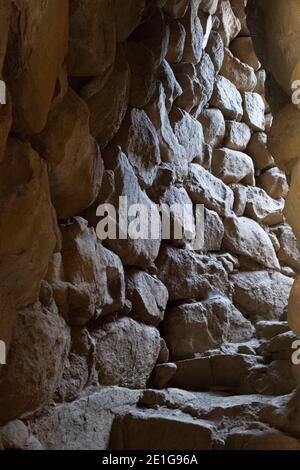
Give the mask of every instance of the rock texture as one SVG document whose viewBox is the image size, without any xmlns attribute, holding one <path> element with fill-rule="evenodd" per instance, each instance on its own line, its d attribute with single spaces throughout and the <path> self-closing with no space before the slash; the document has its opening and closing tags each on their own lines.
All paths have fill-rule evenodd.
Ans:
<svg viewBox="0 0 300 470">
<path fill-rule="evenodd" d="M 5 86 L 6 102 L 0 105 L 0 449 L 180 450 L 191 449 L 260 450 L 300 449 L 299 391 L 295 390 L 300 377 L 296 334 L 300 334 L 299 307 L 300 234 L 299 215 L 299 106 L 292 99 L 294 81 L 299 73 L 299 8 L 294 0 L 84 0 L 4 0 L 0 2 L 0 79 Z M 171 228 L 186 229 L 178 235 L 166 235 L 164 223 L 169 205 L 186 203 L 190 209 L 169 214 Z M 100 238 L 101 230 L 110 226 L 116 214 L 115 237 Z M 155 218 L 154 236 L 131 236 L 152 224 Z M 122 213 L 124 197 L 131 210 L 141 211 L 138 224 L 131 213 Z M 247 26 L 245 6 L 254 44 Z"/>
</svg>

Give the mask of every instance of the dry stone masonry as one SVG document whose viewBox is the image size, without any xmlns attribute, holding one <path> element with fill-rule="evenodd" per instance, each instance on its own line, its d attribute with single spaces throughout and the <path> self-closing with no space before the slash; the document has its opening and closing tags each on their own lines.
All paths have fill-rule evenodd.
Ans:
<svg viewBox="0 0 300 470">
<path fill-rule="evenodd" d="M 7 102 L 0 105 L 0 337 L 7 349 L 7 364 L 0 366 L 0 449 L 300 449 L 300 395 L 296 385 L 300 380 L 300 365 L 292 365 L 293 345 L 300 333 L 300 284 L 296 277 L 300 270 L 299 179 L 299 109 L 291 102 L 291 83 L 300 71 L 298 56 L 285 54 L 287 43 L 281 39 L 300 22 L 298 0 L 286 0 L 283 15 L 282 0 L 248 0 L 249 30 L 246 19 L 247 0 L 41 0 L 0 0 L 0 79 L 6 84 Z M 100 241 L 96 234 L 98 205 L 106 202 L 118 207 L 119 196 L 127 196 L 129 204 L 141 203 L 159 215 L 156 204 L 203 204 L 205 217 L 204 248 L 193 250 L 197 227 L 192 217 L 187 238 L 147 240 L 120 239 Z M 181 217 L 174 214 L 173 223 L 183 224 Z"/>
</svg>

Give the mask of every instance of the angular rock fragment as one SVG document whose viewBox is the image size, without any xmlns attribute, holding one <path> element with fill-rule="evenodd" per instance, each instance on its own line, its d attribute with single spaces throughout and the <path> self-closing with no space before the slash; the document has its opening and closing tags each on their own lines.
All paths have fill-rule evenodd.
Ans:
<svg viewBox="0 0 300 470">
<path fill-rule="evenodd" d="M 173 358 L 183 358 L 192 357 L 196 353 L 201 353 L 214 348 L 220 347 L 222 343 L 227 341 L 240 342 L 249 340 L 253 335 L 254 329 L 250 322 L 244 318 L 240 312 L 235 308 L 227 298 L 219 296 L 213 297 L 207 301 L 180 305 L 169 310 L 162 325 L 163 334 Z"/>
<path fill-rule="evenodd" d="M 231 44 L 230 48 L 233 54 L 242 62 L 250 66 L 256 71 L 260 69 L 261 65 L 254 51 L 253 45 L 251 37 L 240 37 L 234 39 Z"/>
<path fill-rule="evenodd" d="M 242 98 L 239 92 L 235 86 L 228 80 L 224 77 L 220 76 L 216 76 L 215 85 L 213 94 L 210 103 L 213 106 L 220 109 L 224 115 L 225 119 L 231 120 L 235 120 L 240 121 L 242 117 L 243 113 L 242 102 Z"/>
<path fill-rule="evenodd" d="M 186 32 L 184 26 L 177 20 L 169 20 L 170 36 L 167 55 L 166 60 L 171 64 L 175 64 L 181 62 L 183 55 L 185 43 L 186 36 Z"/>
<path fill-rule="evenodd" d="M 215 149 L 213 153 L 212 162 L 212 173 L 226 184 L 238 183 L 242 181 L 247 185 L 251 186 L 255 185 L 254 166 L 251 158 L 244 153 L 224 148 L 219 149 Z"/>
<path fill-rule="evenodd" d="M 64 362 L 70 346 L 70 333 L 64 321 L 56 312 L 43 309 L 40 304 L 34 304 L 36 306 L 19 311 L 12 342 L 12 346 L 6 366 L 1 372 L 0 381 L 0 421 L 7 421 L 16 418 L 25 413 L 33 413 L 50 402 L 61 376 Z"/>
<path fill-rule="evenodd" d="M 279 269 L 279 264 L 272 243 L 267 234 L 257 222 L 245 217 L 227 217 L 224 223 L 225 228 L 224 245 L 227 249 L 235 254 L 246 257 L 267 268 L 274 269 Z"/>
<path fill-rule="evenodd" d="M 228 47 L 231 42 L 238 34 L 241 29 L 241 24 L 239 20 L 235 15 L 232 9 L 230 0 L 220 0 L 218 6 L 216 14 L 220 22 L 219 26 L 217 30 L 221 36 L 224 43 L 225 47 Z"/>
<path fill-rule="evenodd" d="M 81 95 L 87 102 L 90 112 L 90 127 L 91 133 L 96 139 L 100 145 L 104 147 L 112 139 L 119 129 L 126 112 L 128 104 L 130 83 L 130 71 L 123 50 L 119 50 L 117 54 L 115 62 L 111 73 L 107 73 L 104 77 L 97 77 L 82 89 Z"/>
<path fill-rule="evenodd" d="M 217 251 L 221 250 L 222 243 L 224 235 L 224 226 L 222 220 L 218 214 L 214 211 L 208 210 L 210 209 L 205 209 L 204 234 L 204 245 L 203 250 L 206 252 L 213 251 Z"/>
<path fill-rule="evenodd" d="M 166 96 L 166 107 L 168 112 L 170 112 L 174 102 L 183 92 L 183 91 L 176 79 L 174 73 L 172 69 L 165 59 L 160 66 L 158 70 L 157 78 L 162 82 Z"/>
<path fill-rule="evenodd" d="M 9 139 L 5 159 L 1 164 L 0 173 L 0 205 L 1 211 L 0 234 L 0 256 L 1 260 L 0 273 L 0 284 L 2 293 L 12 294 L 17 308 L 24 307 L 36 301 L 39 293 L 40 283 L 46 273 L 49 261 L 56 246 L 58 235 L 58 230 L 54 210 L 51 203 L 47 170 L 46 164 L 32 148 L 29 143 L 23 143 L 17 140 Z"/>
<path fill-rule="evenodd" d="M 207 45 L 206 50 L 210 57 L 215 69 L 215 72 L 218 73 L 221 69 L 224 58 L 224 44 L 221 37 L 219 33 L 213 30 L 210 35 L 208 41 Z"/>
<path fill-rule="evenodd" d="M 289 185 L 288 185 L 286 176 L 284 172 L 275 167 L 269 169 L 262 174 L 258 179 L 259 185 L 272 197 L 276 199 L 284 198 L 287 196 L 289 189 Z"/>
<path fill-rule="evenodd" d="M 225 48 L 224 54 L 224 58 L 222 66 L 220 72 L 223 76 L 233 83 L 240 92 L 249 91 L 253 91 L 257 85 L 257 81 L 256 76 L 254 70 L 250 66 L 245 64 L 233 55 L 229 49 Z"/>
<path fill-rule="evenodd" d="M 126 272 L 126 296 L 131 301 L 132 307 L 130 314 L 131 317 L 138 321 L 155 326 L 163 320 L 164 314 L 168 299 L 168 293 L 167 289 L 159 279 L 145 272 L 131 269 Z"/>
<path fill-rule="evenodd" d="M 158 276 L 168 289 L 170 300 L 179 300 L 202 299 L 207 297 L 212 291 L 228 292 L 227 274 L 221 263 L 214 258 L 200 255 L 188 250 L 174 248 L 163 244 L 156 262 Z"/>
<path fill-rule="evenodd" d="M 233 275 L 232 278 L 234 288 L 233 295 L 233 302 L 251 321 L 262 320 L 282 320 L 286 313 L 288 301 L 293 282 L 293 280 L 277 272 L 259 271 L 255 272 L 244 272 Z"/>
<path fill-rule="evenodd" d="M 97 196 L 100 188 L 103 170 L 103 162 L 97 145 L 89 132 L 89 120 L 90 116 L 87 104 L 70 88 L 62 102 L 49 114 L 47 124 L 44 130 L 33 139 L 34 146 L 48 163 L 49 169 L 49 177 L 52 200 L 59 219 L 66 219 L 79 213 L 93 203 Z"/>
<path fill-rule="evenodd" d="M 251 131 L 249 127 L 248 127 L 246 123 L 241 123 L 233 121 L 226 121 L 226 129 L 224 141 L 224 146 L 230 149 L 239 151 L 243 151 L 246 149 L 249 142 L 251 138 Z"/>
<path fill-rule="evenodd" d="M 267 147 L 267 138 L 268 140 L 267 134 L 262 132 L 258 132 L 253 134 L 251 138 L 248 146 L 247 151 L 253 160 L 255 168 L 262 170 L 269 168 L 275 164 L 274 159 Z"/>
<path fill-rule="evenodd" d="M 234 199 L 233 191 L 221 181 L 199 165 L 192 163 L 190 166 L 189 175 L 185 187 L 191 198 L 195 204 L 204 204 L 209 209 L 214 210 L 221 216 L 228 214 L 232 210 Z"/>
<path fill-rule="evenodd" d="M 272 198 L 261 188 L 254 187 L 252 188 L 248 188 L 247 195 L 247 200 L 245 212 L 245 215 L 255 220 L 260 223 L 268 225 L 275 225 L 283 222 L 283 215 L 284 199 L 276 200 Z"/>
<path fill-rule="evenodd" d="M 190 0 L 188 9 L 185 15 L 182 20 L 182 23 L 185 28 L 186 32 L 186 37 L 184 50 L 183 57 L 183 61 L 188 62 L 195 64 L 200 62 L 202 54 L 203 31 L 200 19 L 198 15 L 199 5 L 199 0 Z"/>
<path fill-rule="evenodd" d="M 225 121 L 222 113 L 219 109 L 215 108 L 207 108 L 201 114 L 198 119 L 201 123 L 203 127 L 203 131 L 206 144 L 208 144 L 214 147 L 220 147 L 222 146 L 225 133 Z"/>
<path fill-rule="evenodd" d="M 259 94 L 250 92 L 245 92 L 243 95 L 244 121 L 248 124 L 250 128 L 256 131 L 264 131 L 265 127 L 265 116 L 264 118 L 265 111 L 265 107 L 264 102 L 262 98 Z"/>
<path fill-rule="evenodd" d="M 133 389 L 140 388 L 145 388 L 148 380 L 157 360 L 160 348 L 160 336 L 158 330 L 154 327 L 143 325 L 130 318 L 120 318 L 115 321 L 107 323 L 92 333 L 96 344 L 96 369 L 99 375 L 99 380 L 102 385 L 117 385 Z"/>
</svg>

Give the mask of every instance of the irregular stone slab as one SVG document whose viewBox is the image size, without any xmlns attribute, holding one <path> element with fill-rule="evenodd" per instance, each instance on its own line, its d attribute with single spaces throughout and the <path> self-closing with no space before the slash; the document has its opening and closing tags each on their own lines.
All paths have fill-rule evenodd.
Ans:
<svg viewBox="0 0 300 470">
<path fill-rule="evenodd" d="M 68 65 L 69 75 L 76 76 L 98 76 L 105 72 L 114 62 L 116 50 L 116 22 L 114 16 L 114 4 L 113 0 L 88 0 L 84 3 L 79 0 L 72 0 L 70 7 L 70 20 L 69 51 L 67 61 Z"/>
<path fill-rule="evenodd" d="M 248 188 L 247 195 L 247 200 L 245 212 L 245 215 L 255 220 L 260 223 L 268 225 L 275 225 L 283 222 L 283 217 L 284 199 L 276 200 L 272 198 L 261 188 L 254 187 L 252 188 Z"/>
<path fill-rule="evenodd" d="M 249 91 L 253 91 L 257 84 L 257 79 L 253 68 L 245 64 L 235 57 L 229 49 L 225 48 L 224 53 L 224 58 L 222 66 L 220 73 L 226 78 L 233 83 L 240 92 Z"/>
<path fill-rule="evenodd" d="M 215 80 L 215 85 L 213 94 L 210 102 L 211 106 L 219 108 L 222 112 L 225 118 L 226 119 L 240 121 L 242 117 L 243 113 L 242 102 L 242 98 L 239 92 L 235 86 L 228 80 L 224 77 L 218 75 Z"/>
<path fill-rule="evenodd" d="M 285 316 L 289 297 L 293 282 L 293 279 L 276 272 L 259 271 L 255 272 L 244 272 L 233 275 L 232 278 L 234 288 L 233 295 L 233 300 L 235 304 L 251 321 L 262 320 L 281 320 Z"/>
<path fill-rule="evenodd" d="M 243 97 L 244 120 L 249 126 L 251 128 L 256 131 L 264 131 L 265 127 L 265 120 L 264 116 L 265 112 L 265 107 L 264 102 L 261 96 L 257 93 L 248 92 L 244 92 Z"/>
<path fill-rule="evenodd" d="M 161 161 L 160 154 L 159 143 L 155 128 L 144 110 L 129 108 L 119 131 L 113 140 L 111 145 L 120 146 L 122 150 L 126 155 L 140 182 L 143 187 L 151 186 L 156 175 L 158 165 Z"/>
<path fill-rule="evenodd" d="M 275 320 L 271 321 L 267 321 L 261 320 L 257 322 L 256 321 L 255 327 L 258 338 L 263 339 L 270 339 L 280 334 L 290 331 L 289 327 L 287 322 Z"/>
<path fill-rule="evenodd" d="M 131 166 L 125 154 L 119 153 L 116 155 L 109 155 L 108 161 L 110 161 L 114 170 L 115 180 L 115 192 L 110 202 L 118 209 L 119 207 L 119 197 L 123 196 L 127 196 L 128 209 L 132 204 L 142 204 L 147 210 L 147 216 L 148 226 L 143 228 L 153 227 L 155 237 L 149 238 L 149 231 L 147 231 L 148 237 L 145 239 L 142 238 L 134 239 L 130 236 L 125 239 L 107 239 L 104 244 L 117 254 L 121 258 L 122 262 L 125 266 L 132 266 L 144 268 L 151 266 L 156 258 L 158 254 L 161 242 L 161 234 L 159 213 L 156 207 L 144 191 L 140 188 L 137 177 L 135 176 Z M 132 217 L 128 217 L 128 226 L 132 221 Z M 152 217 L 155 225 L 151 226 Z"/>
<path fill-rule="evenodd" d="M 221 36 L 224 43 L 225 47 L 228 47 L 232 40 L 237 36 L 241 29 L 241 24 L 239 20 L 235 15 L 232 9 L 230 0 L 221 0 L 219 2 L 216 14 L 220 22 L 219 26 L 217 30 Z"/>
<path fill-rule="evenodd" d="M 240 342 L 249 340 L 253 336 L 254 328 L 231 303 L 227 298 L 219 296 L 211 298 L 207 301 L 181 305 L 173 308 L 167 311 L 166 317 L 162 325 L 163 334 L 171 353 L 174 358 L 183 358 L 192 357 L 196 353 L 201 353 L 214 348 L 220 347 L 224 342 L 228 341 Z"/>
<path fill-rule="evenodd" d="M 184 27 L 179 21 L 175 20 L 169 20 L 170 36 L 168 50 L 167 54 L 166 59 L 170 64 L 175 64 L 181 62 L 183 55 L 185 43 L 186 36 L 186 32 Z"/>
<path fill-rule="evenodd" d="M 1 164 L 0 173 L 0 207 L 1 211 L 0 234 L 0 256 L 1 260 L 0 277 L 1 293 L 12 294 L 17 308 L 23 307 L 33 303 L 37 300 L 41 281 L 46 273 L 48 264 L 56 245 L 58 237 L 58 229 L 54 210 L 51 204 L 47 168 L 46 164 L 32 148 L 29 143 L 24 143 L 9 138 L 5 159 Z"/>
<path fill-rule="evenodd" d="M 84 219 L 77 217 L 71 223 L 61 227 L 63 240 L 62 245 L 62 255 L 63 275 L 61 281 L 68 283 L 66 287 L 58 282 L 54 287 L 54 294 L 61 311 L 66 310 L 65 314 L 71 324 L 80 325 L 87 323 L 90 319 L 118 311 L 123 307 L 125 300 L 125 283 L 123 266 L 118 256 L 101 245 L 93 228 L 90 228 Z M 60 291 L 65 288 L 67 297 L 63 299 Z M 56 278 L 49 280 L 55 283 Z"/>
<path fill-rule="evenodd" d="M 64 99 L 49 115 L 46 127 L 40 134 L 34 137 L 33 144 L 40 154 L 48 162 L 50 187 L 52 199 L 59 219 L 66 219 L 79 213 L 93 203 L 97 196 L 101 185 L 103 170 L 103 162 L 97 144 L 91 136 L 89 129 L 89 121 L 90 115 L 86 103 L 70 88 Z"/>
<path fill-rule="evenodd" d="M 218 0 L 202 0 L 200 7 L 202 11 L 203 11 L 210 14 L 211 15 L 215 14 L 217 9 L 218 4 Z"/>
<path fill-rule="evenodd" d="M 249 258 L 263 266 L 272 269 L 279 269 L 279 265 L 274 248 L 270 239 L 267 234 L 257 222 L 245 217 L 228 217 L 224 222 L 225 231 L 224 242 L 225 247 L 235 254 Z"/>
<path fill-rule="evenodd" d="M 214 210 L 221 216 L 228 214 L 232 210 L 234 198 L 233 191 L 221 181 L 199 165 L 192 163 L 190 166 L 189 175 L 185 186 L 188 193 L 192 200 L 196 204 L 204 204 L 209 209 Z"/>
<path fill-rule="evenodd" d="M 224 141 L 224 147 L 226 147 L 233 150 L 242 151 L 246 149 L 251 138 L 251 131 L 249 127 L 246 123 L 241 123 L 233 121 L 226 121 L 226 129 Z"/>
<path fill-rule="evenodd" d="M 248 146 L 247 151 L 253 160 L 256 169 L 264 170 L 274 165 L 275 164 L 274 159 L 268 149 L 267 144 L 268 137 L 266 133 L 260 132 L 256 133 L 253 133 Z"/>
<path fill-rule="evenodd" d="M 166 60 L 163 61 L 158 70 L 157 78 L 162 82 L 166 96 L 166 108 L 169 113 L 172 108 L 174 102 L 181 94 L 182 96 L 183 91 L 181 87 L 177 81 L 172 69 Z"/>
<path fill-rule="evenodd" d="M 196 65 L 184 62 L 182 62 L 173 66 L 173 70 L 177 80 L 182 88 L 183 93 L 177 98 L 176 102 L 176 106 L 183 109 L 188 112 L 190 112 L 199 104 L 201 91 L 200 84 L 198 79 Z"/>
<path fill-rule="evenodd" d="M 166 189 L 164 193 L 159 200 L 159 204 L 161 208 L 162 222 L 162 229 L 163 231 L 162 238 L 168 240 L 168 243 L 179 246 L 183 246 L 188 245 L 194 241 L 196 234 L 196 228 L 192 202 L 186 191 L 183 187 L 171 186 Z"/>
<path fill-rule="evenodd" d="M 168 300 L 168 293 L 167 289 L 159 279 L 145 272 L 131 269 L 126 272 L 126 295 L 132 304 L 132 309 L 129 315 L 136 320 L 151 325 L 157 326 L 163 319 Z"/>
<path fill-rule="evenodd" d="M 192 251 L 174 248 L 163 244 L 155 264 L 158 270 L 158 276 L 168 289 L 170 301 L 175 300 L 187 300 L 196 299 L 200 300 L 207 297 L 210 292 L 217 291 L 227 293 L 228 289 L 227 279 L 228 279 L 227 273 L 221 263 L 214 258 L 197 254 Z"/>
<path fill-rule="evenodd" d="M 155 91 L 155 75 L 156 69 L 154 55 L 142 42 L 134 42 L 128 41 L 126 45 L 126 56 L 130 69 L 130 85 L 129 104 L 133 107 L 142 108 L 149 102 Z"/>
<path fill-rule="evenodd" d="M 213 30 L 212 30 L 209 37 L 207 45 L 206 50 L 210 57 L 215 69 L 216 74 L 220 71 L 224 58 L 224 44 L 222 40 L 222 38 L 219 33 Z"/>
<path fill-rule="evenodd" d="M 177 367 L 175 363 L 163 363 L 165 364 L 160 364 L 156 365 L 151 378 L 151 387 L 157 389 L 161 388 L 165 388 L 167 387 L 170 380 L 175 373 L 177 369 Z"/>
<path fill-rule="evenodd" d="M 12 342 L 12 347 L 5 368 L 1 371 L 0 382 L 0 418 L 2 422 L 17 418 L 25 413 L 32 413 L 50 403 L 56 387 L 61 377 L 64 362 L 68 353 L 70 342 L 70 334 L 65 322 L 55 311 L 46 310 L 39 304 L 34 304 L 36 306 L 19 311 Z"/>
<path fill-rule="evenodd" d="M 145 388 L 148 380 L 157 360 L 160 349 L 160 336 L 158 330 L 154 327 L 143 325 L 130 318 L 120 318 L 116 320 L 106 323 L 92 333 L 96 346 L 96 369 L 99 375 L 99 380 L 102 385 L 117 385 L 133 389 Z"/>
<path fill-rule="evenodd" d="M 201 124 L 188 113 L 181 109 L 174 106 L 169 116 L 171 125 L 175 135 L 180 145 L 185 149 L 186 159 L 190 164 L 193 160 L 204 161 L 204 141 L 203 130 Z"/>
<path fill-rule="evenodd" d="M 278 166 L 284 170 L 289 169 L 289 166 L 293 164 L 293 160 L 299 157 L 299 151 L 298 153 L 300 134 L 299 135 L 300 119 L 300 111 L 292 104 L 288 104 L 275 114 L 274 116 L 271 130 L 268 136 L 268 148 L 270 152 L 274 157 Z"/>
<path fill-rule="evenodd" d="M 225 121 L 222 113 L 219 109 L 215 108 L 206 108 L 201 114 L 198 119 L 201 123 L 203 127 L 203 130 L 205 142 L 213 147 L 220 147 L 222 146 L 225 133 Z"/>
<path fill-rule="evenodd" d="M 279 431 L 271 428 L 262 429 L 260 425 L 260 429 L 246 430 L 242 430 L 236 433 L 232 432 L 227 438 L 226 443 L 226 449 L 231 450 L 265 451 L 278 450 L 276 449 L 285 450 L 296 450 L 300 449 L 300 441 Z"/>
<path fill-rule="evenodd" d="M 224 226 L 222 220 L 218 214 L 214 211 L 209 210 L 205 209 L 204 235 L 204 245 L 203 249 L 205 252 L 214 251 L 220 251 L 221 249 L 223 239 L 224 235 Z"/>
<path fill-rule="evenodd" d="M 199 63 L 201 59 L 202 55 L 203 34 L 203 30 L 200 19 L 198 15 L 199 5 L 199 0 L 190 0 L 188 9 L 183 19 L 182 18 L 182 23 L 186 31 L 186 38 L 183 56 L 183 61 L 195 64 Z"/>
<path fill-rule="evenodd" d="M 32 135 L 39 132 L 44 128 L 55 89 L 56 81 L 68 47 L 68 15 L 69 9 L 67 0 L 48 0 L 42 3 L 38 0 L 30 2 L 18 0 L 14 3 L 12 22 L 7 49 L 7 58 L 4 71 L 8 86 L 13 98 L 13 128 L 15 132 Z"/>
<path fill-rule="evenodd" d="M 106 450 L 109 444 L 111 429 L 115 414 L 126 410 L 126 407 L 134 407 L 139 399 L 140 392 L 117 387 L 101 387 L 103 388 L 91 389 L 82 397 L 70 403 L 58 404 L 54 407 L 49 407 L 46 413 L 35 419 L 30 421 L 30 427 L 33 435 L 38 437 L 44 449 L 74 450 L 78 449 L 91 450 Z"/>
<path fill-rule="evenodd" d="M 198 99 L 196 107 L 192 111 L 193 117 L 198 118 L 201 113 L 208 103 L 212 96 L 214 88 L 215 75 L 213 62 L 211 60 L 209 55 L 204 51 L 200 63 L 196 65 L 197 81 L 199 84 Z"/>
<path fill-rule="evenodd" d="M 160 83 L 154 97 L 145 109 L 146 112 L 154 126 L 159 140 L 160 153 L 161 159 L 163 162 L 172 164 L 173 167 L 179 180 L 187 176 L 188 170 L 188 161 L 186 157 L 186 151 L 182 145 L 181 146 L 173 131 L 166 107 L 166 97 L 163 86 Z"/>
<path fill-rule="evenodd" d="M 234 184 L 229 187 L 233 190 L 234 194 L 234 208 L 233 208 L 236 215 L 240 217 L 244 215 L 247 201 L 247 197 L 248 187 L 247 187 L 242 184 Z"/>
<path fill-rule="evenodd" d="M 284 172 L 275 167 L 269 169 L 262 174 L 258 179 L 259 185 L 272 197 L 276 199 L 284 198 L 287 196 L 289 189 L 289 185 L 288 185 L 286 176 Z"/>
<path fill-rule="evenodd" d="M 230 48 L 233 54 L 242 62 L 250 66 L 256 71 L 261 68 L 261 64 L 258 59 L 256 55 L 253 47 L 252 38 L 250 37 L 240 37 L 234 39 L 230 45 Z"/>
<path fill-rule="evenodd" d="M 100 145 L 105 147 L 112 139 L 119 129 L 127 109 L 129 96 L 130 78 L 130 71 L 125 56 L 124 51 L 120 50 L 117 54 L 115 62 L 111 73 L 105 75 L 105 78 L 99 76 L 93 80 L 81 90 L 81 95 L 87 102 L 90 112 L 90 127 L 91 133 L 97 140 Z"/>
<path fill-rule="evenodd" d="M 124 417 L 116 418 L 113 424 L 110 445 L 110 449 L 119 449 L 123 450 L 142 449 L 156 450 L 160 449 L 167 450 L 175 449 L 182 450 L 186 450 L 191 448 L 200 450 L 212 448 L 213 432 L 213 427 L 207 421 L 201 420 L 194 420 L 186 414 L 182 413 L 172 413 L 168 410 L 164 412 L 162 410 L 156 411 L 152 410 L 142 411 L 136 411 L 126 414 Z"/>
<path fill-rule="evenodd" d="M 227 184 L 237 183 L 241 181 L 248 185 L 255 186 L 254 166 L 251 158 L 244 153 L 224 148 L 213 150 L 212 165 L 212 173 L 217 177 Z"/>
</svg>

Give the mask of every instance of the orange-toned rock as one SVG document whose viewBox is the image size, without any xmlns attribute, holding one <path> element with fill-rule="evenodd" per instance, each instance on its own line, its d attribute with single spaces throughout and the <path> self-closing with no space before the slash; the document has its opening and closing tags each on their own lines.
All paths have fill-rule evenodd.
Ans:
<svg viewBox="0 0 300 470">
<path fill-rule="evenodd" d="M 103 163 L 96 143 L 89 132 L 89 111 L 85 102 L 70 88 L 64 99 L 49 115 L 47 124 L 43 132 L 34 138 L 34 144 L 43 158 L 48 161 L 49 171 L 49 177 L 52 199 L 59 219 L 66 219 L 79 213 L 93 203 L 97 196 L 100 188 L 103 171 Z"/>
<path fill-rule="evenodd" d="M 101 146 L 106 146 L 118 131 L 127 109 L 129 94 L 130 72 L 123 49 L 120 49 L 117 55 L 112 72 L 96 78 L 83 88 L 81 95 L 87 102 L 90 112 L 90 126 L 91 132 Z"/>
<path fill-rule="evenodd" d="M 62 63 L 67 51 L 69 2 L 65 0 L 47 0 L 43 2 L 39 0 L 15 0 L 8 45 L 7 56 L 4 72 L 13 102 L 13 131 L 24 134 L 34 134 L 39 132 L 44 128 L 55 88 L 56 80 Z"/>
<path fill-rule="evenodd" d="M 22 307 L 32 303 L 38 298 L 40 283 L 47 270 L 48 263 L 56 246 L 57 228 L 54 210 L 50 200 L 48 177 L 46 164 L 30 146 L 29 144 L 9 139 L 5 160 L 1 163 L 0 176 L 0 206 L 1 210 L 0 233 L 0 292 L 12 294 L 17 307 Z"/>
<path fill-rule="evenodd" d="M 116 24 L 114 14 L 114 0 L 87 0 L 83 2 L 80 0 L 72 0 L 70 3 L 70 29 L 68 61 L 69 74 L 73 76 L 98 76 L 107 70 L 114 62 L 116 50 Z"/>
</svg>

